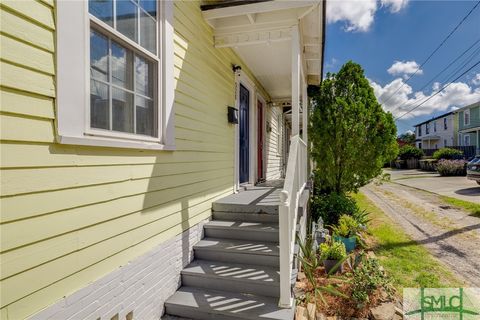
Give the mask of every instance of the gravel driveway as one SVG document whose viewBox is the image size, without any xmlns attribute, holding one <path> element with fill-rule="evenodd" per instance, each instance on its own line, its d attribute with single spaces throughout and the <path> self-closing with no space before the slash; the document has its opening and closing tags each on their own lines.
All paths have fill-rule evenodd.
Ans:
<svg viewBox="0 0 480 320">
<path fill-rule="evenodd" d="M 467 286 L 480 287 L 480 218 L 472 216 L 465 212 L 447 205 L 436 195 L 405 186 L 392 183 L 384 183 L 380 185 L 371 184 L 361 189 L 363 193 L 399 225 L 417 242 L 425 246 L 433 256 L 437 258 L 453 271 L 459 278 L 464 280 Z"/>
</svg>

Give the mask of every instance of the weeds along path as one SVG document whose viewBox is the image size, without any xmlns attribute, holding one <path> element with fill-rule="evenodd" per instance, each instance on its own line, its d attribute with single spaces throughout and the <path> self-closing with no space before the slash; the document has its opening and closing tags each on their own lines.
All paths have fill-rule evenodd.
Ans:
<svg viewBox="0 0 480 320">
<path fill-rule="evenodd" d="M 406 232 L 416 243 L 406 243 L 401 245 L 412 245 L 421 244 L 427 248 L 431 254 L 447 266 L 470 286 L 480 287 L 480 218 L 472 216 L 465 212 L 447 205 L 436 195 L 393 183 L 384 183 L 380 185 L 371 184 L 361 189 L 363 193 Z"/>
</svg>

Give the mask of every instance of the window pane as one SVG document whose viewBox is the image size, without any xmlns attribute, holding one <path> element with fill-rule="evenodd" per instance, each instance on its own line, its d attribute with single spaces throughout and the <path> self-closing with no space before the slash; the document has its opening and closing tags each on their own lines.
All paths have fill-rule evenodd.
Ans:
<svg viewBox="0 0 480 320">
<path fill-rule="evenodd" d="M 154 119 L 154 115 L 153 100 L 147 99 L 137 96 L 136 99 L 136 133 L 141 134 L 152 136 L 154 135 L 153 127 L 155 122 Z"/>
<path fill-rule="evenodd" d="M 156 54 L 156 24 L 155 20 L 142 11 L 141 10 L 140 25 L 140 44 L 145 48 L 151 52 Z"/>
<path fill-rule="evenodd" d="M 112 41 L 111 45 L 112 59 L 112 82 L 115 84 L 128 89 L 133 90 L 133 55 L 132 51 L 125 48 Z"/>
<path fill-rule="evenodd" d="M 156 18 L 157 6 L 157 1 L 155 0 L 140 0 L 140 6 L 153 17 Z"/>
<path fill-rule="evenodd" d="M 90 35 L 90 63 L 91 77 L 99 80 L 108 81 L 108 39 L 105 37 L 91 30 Z"/>
<path fill-rule="evenodd" d="M 117 26 L 117 30 L 123 34 L 136 42 L 138 38 L 137 31 L 137 6 L 132 2 L 128 0 L 117 0 L 116 2 Z"/>
<path fill-rule="evenodd" d="M 113 87 L 112 92 L 112 130 L 132 133 L 134 132 L 133 127 L 134 118 L 133 111 L 133 94 L 127 92 Z"/>
<path fill-rule="evenodd" d="M 92 79 L 90 83 L 90 106 L 91 110 L 90 119 L 92 128 L 109 129 L 109 89 L 108 85 L 99 82 Z"/>
<path fill-rule="evenodd" d="M 113 1 L 111 0 L 90 0 L 89 3 L 89 12 L 96 17 L 111 26 L 113 26 Z"/>
<path fill-rule="evenodd" d="M 136 84 L 136 92 L 149 97 L 153 97 L 154 71 L 154 64 L 136 55 L 135 60 Z"/>
</svg>

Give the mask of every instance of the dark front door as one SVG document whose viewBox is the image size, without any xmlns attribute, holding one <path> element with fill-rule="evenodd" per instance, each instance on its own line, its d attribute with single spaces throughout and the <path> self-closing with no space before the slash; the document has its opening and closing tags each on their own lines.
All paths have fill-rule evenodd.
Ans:
<svg viewBox="0 0 480 320">
<path fill-rule="evenodd" d="M 240 85 L 240 89 L 239 124 L 239 182 L 242 183 L 248 182 L 249 178 L 249 103 L 250 97 L 249 99 L 250 92 L 242 85 Z"/>
<path fill-rule="evenodd" d="M 258 181 L 262 181 L 264 177 L 263 176 L 263 122 L 263 107 L 262 103 L 259 101 L 257 102 L 258 108 L 258 117 L 257 128 L 258 136 L 257 134 L 258 139 L 257 144 L 257 173 Z"/>
</svg>

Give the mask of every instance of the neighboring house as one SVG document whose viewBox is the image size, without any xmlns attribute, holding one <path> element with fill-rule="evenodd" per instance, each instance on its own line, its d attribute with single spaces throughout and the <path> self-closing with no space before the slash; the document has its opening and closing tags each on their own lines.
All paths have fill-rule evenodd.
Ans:
<svg viewBox="0 0 480 320">
<path fill-rule="evenodd" d="M 188 318 L 237 315 L 267 318 L 292 318 L 291 284 L 293 253 L 297 215 L 304 223 L 306 203 L 308 112 L 307 86 L 321 83 L 324 41 L 324 1 L 214 1 L 203 5 L 198 1 L 136 1 L 102 0 L 78 1 L 31 0 L 27 1 L 4 0 L 1 6 L 1 262 L 1 319 L 158 319 L 166 308 L 169 313 Z M 267 180 L 265 187 L 251 187 L 258 182 Z M 197 260 L 191 264 L 194 249 Z"/>
<path fill-rule="evenodd" d="M 456 110 L 456 112 L 458 115 L 458 136 L 459 144 L 463 146 L 476 146 L 476 153 L 480 155 L 480 101 Z"/>
<path fill-rule="evenodd" d="M 416 143 L 416 147 L 424 149 L 436 149 L 456 145 L 456 116 L 455 112 L 450 112 L 434 118 L 415 125 Z"/>
</svg>

